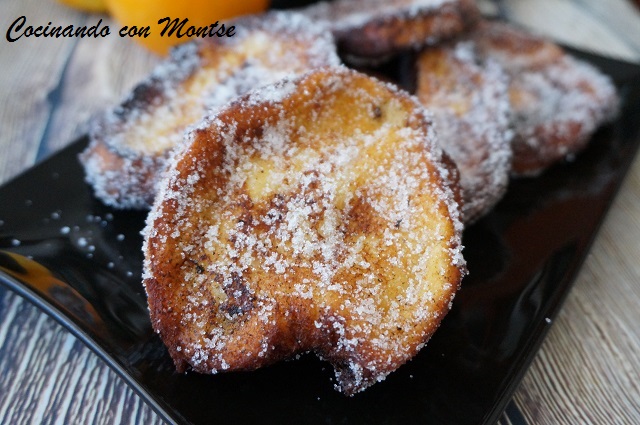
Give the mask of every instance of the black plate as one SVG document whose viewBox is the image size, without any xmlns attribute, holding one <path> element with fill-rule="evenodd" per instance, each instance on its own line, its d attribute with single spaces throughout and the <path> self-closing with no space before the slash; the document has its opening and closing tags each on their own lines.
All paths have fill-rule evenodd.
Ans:
<svg viewBox="0 0 640 425">
<path fill-rule="evenodd" d="M 572 163 L 560 164 L 538 178 L 514 181 L 506 197 L 491 214 L 465 232 L 465 244 L 470 273 L 441 328 L 417 357 L 381 383 L 350 399 L 332 390 L 331 368 L 310 355 L 250 373 L 233 373 L 210 376 L 176 374 L 164 346 L 151 329 L 144 292 L 140 282 L 142 255 L 140 251 L 144 214 L 114 211 L 95 200 L 83 179 L 83 172 L 76 158 L 87 142 L 79 141 L 0 188 L 0 281 L 45 310 L 95 351 L 167 420 L 186 423 L 247 424 L 257 423 L 366 424 L 493 424 L 506 406 L 563 301 L 640 143 L 640 67 L 575 51 L 613 77 L 625 101 L 618 121 L 597 133 L 589 148 Z"/>
</svg>

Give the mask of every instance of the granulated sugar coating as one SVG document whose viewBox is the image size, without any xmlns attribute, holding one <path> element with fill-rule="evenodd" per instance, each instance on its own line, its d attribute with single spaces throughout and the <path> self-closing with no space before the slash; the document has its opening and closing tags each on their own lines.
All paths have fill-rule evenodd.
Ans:
<svg viewBox="0 0 640 425">
<path fill-rule="evenodd" d="M 418 56 L 417 97 L 433 113 L 439 140 L 443 148 L 451 157 L 458 167 L 463 195 L 463 218 L 466 223 L 472 222 L 485 214 L 499 201 L 506 191 L 508 183 L 512 157 L 511 142 L 513 133 L 510 127 L 510 110 L 507 75 L 495 60 L 478 58 L 474 43 L 468 41 L 461 41 L 450 46 L 427 49 Z"/>
<path fill-rule="evenodd" d="M 513 145 L 514 152 L 513 173 L 520 175 L 535 175 L 554 162 L 577 153 L 586 146 L 594 132 L 603 124 L 609 122 L 615 117 L 618 107 L 618 98 L 612 81 L 590 65 L 567 56 L 542 71 L 522 72 L 513 77 L 510 87 L 510 96 L 514 114 L 514 127 L 516 136 Z"/>
<path fill-rule="evenodd" d="M 155 194 L 155 186 L 163 171 L 174 147 L 182 141 L 186 129 L 198 123 L 209 111 L 250 90 L 279 80 L 286 76 L 300 74 L 314 68 L 339 64 L 332 36 L 321 26 L 310 21 L 302 15 L 288 12 L 274 12 L 266 15 L 244 18 L 235 23 L 237 34 L 233 37 L 201 39 L 181 46 L 173 50 L 170 58 L 158 66 L 150 76 L 135 88 L 131 95 L 120 105 L 94 122 L 90 133 L 91 144 L 81 157 L 87 173 L 87 181 L 93 185 L 96 196 L 109 205 L 121 208 L 143 208 L 149 206 Z"/>
<path fill-rule="evenodd" d="M 430 119 L 414 98 L 374 79 L 343 68 L 324 69 L 256 91 L 223 108 L 190 134 L 183 151 L 177 155 L 161 187 L 145 228 L 145 282 L 153 325 L 165 343 L 178 369 L 212 373 L 229 370 L 251 370 L 305 352 L 313 352 L 334 365 L 338 390 L 354 394 L 381 380 L 412 357 L 422 348 L 447 312 L 466 268 L 462 253 L 456 175 L 436 143 Z"/>
<path fill-rule="evenodd" d="M 527 33 L 503 23 L 486 22 L 473 35 L 473 39 L 482 55 L 499 61 L 510 77 L 509 91 L 514 129 L 512 173 L 516 175 L 536 175 L 555 162 L 578 152 L 584 148 L 597 128 L 613 119 L 617 113 L 619 101 L 613 81 L 593 67 L 569 56 L 559 47 L 551 42 Z"/>
<path fill-rule="evenodd" d="M 479 19 L 479 12 L 473 0 L 339 0 L 335 1 L 318 3 L 304 9 L 303 13 L 315 20 L 323 22 L 334 34 L 342 50 L 351 55 L 362 58 L 378 58 L 394 54 L 403 49 L 433 45 L 439 42 L 459 35 L 470 28 Z"/>
</svg>

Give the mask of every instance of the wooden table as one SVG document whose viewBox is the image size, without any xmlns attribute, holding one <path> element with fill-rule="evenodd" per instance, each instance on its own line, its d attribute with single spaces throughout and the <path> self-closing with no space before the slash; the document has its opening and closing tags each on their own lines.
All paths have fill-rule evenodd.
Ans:
<svg viewBox="0 0 640 425">
<path fill-rule="evenodd" d="M 500 422 L 507 423 L 520 415 L 529 423 L 541 424 L 612 423 L 640 423 L 640 307 L 640 248 L 640 159 L 636 161 L 559 316 L 517 392 L 508 414 Z M 132 85 L 149 71 L 158 59 L 127 40 L 113 35 L 103 39 L 21 39 L 13 43 L 0 40 L 0 94 L 0 183 L 5 181 L 85 133 L 87 120 L 97 111 L 117 101 Z M 161 423 L 156 414 L 127 387 L 103 362 L 72 335 L 39 310 L 12 293 L 0 288 L 0 423 Z M 626 0 L 504 0 L 495 3 L 482 2 L 485 12 L 498 13 L 565 43 L 640 63 L 640 13 Z M 102 18 L 104 24 L 112 24 L 107 17 L 80 13 L 48 0 L 3 0 L 0 4 L 0 27 L 4 32 L 17 17 L 25 15 L 31 24 L 92 25 Z"/>
</svg>

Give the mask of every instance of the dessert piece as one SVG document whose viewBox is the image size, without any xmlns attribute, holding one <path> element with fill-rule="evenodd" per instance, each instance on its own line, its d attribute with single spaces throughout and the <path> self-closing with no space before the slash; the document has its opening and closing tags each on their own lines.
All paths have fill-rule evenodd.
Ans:
<svg viewBox="0 0 640 425">
<path fill-rule="evenodd" d="M 335 36 L 340 48 L 349 55 L 361 58 L 381 58 L 394 54 L 403 49 L 424 47 L 457 36 L 472 27 L 479 17 L 479 12 L 473 0 L 336 0 L 338 1 L 318 3 L 307 8 L 304 12 L 313 19 L 325 22 Z"/>
<path fill-rule="evenodd" d="M 511 78 L 509 90 L 514 129 L 512 174 L 527 176 L 537 175 L 550 165 L 583 149 L 597 128 L 613 119 L 618 109 L 618 100 L 615 88 L 611 80 L 592 66 L 570 56 L 553 43 L 503 23 L 484 22 L 474 34 L 473 38 L 481 54 L 499 61 Z"/>
<path fill-rule="evenodd" d="M 420 54 L 417 60 L 417 95 L 424 106 L 433 113 L 439 140 L 443 148 L 456 164 L 459 170 L 463 199 L 462 217 L 465 223 L 473 222 L 485 214 L 499 201 L 506 191 L 511 167 L 511 139 L 508 79 L 501 66 L 492 59 L 478 57 L 474 44 L 469 41 L 461 41 L 452 45 L 427 49 Z"/>
<path fill-rule="evenodd" d="M 394 87 L 345 68 L 327 68 L 265 87 L 228 104 L 189 134 L 183 148 L 173 161 L 146 222 L 144 278 L 153 327 L 159 333 L 178 369 L 209 373 L 253 369 L 309 351 L 334 365 L 338 390 L 352 395 L 379 381 L 415 355 L 432 335 L 449 309 L 466 268 L 460 246 L 462 225 L 459 219 L 457 173 L 436 142 L 430 119 L 415 99 Z"/>
<path fill-rule="evenodd" d="M 340 64 L 332 37 L 321 27 L 299 14 L 287 12 L 275 12 L 241 19 L 237 23 L 234 37 L 200 39 L 180 46 L 173 50 L 170 57 L 158 66 L 148 78 L 139 84 L 122 104 L 106 113 L 93 123 L 90 133 L 90 145 L 80 158 L 86 169 L 87 180 L 94 188 L 96 196 L 106 204 L 120 208 L 149 208 L 155 194 L 155 186 L 165 168 L 175 146 L 182 140 L 186 129 L 198 123 L 209 111 L 250 90 L 279 80 L 285 76 L 302 73 L 317 67 Z"/>
</svg>

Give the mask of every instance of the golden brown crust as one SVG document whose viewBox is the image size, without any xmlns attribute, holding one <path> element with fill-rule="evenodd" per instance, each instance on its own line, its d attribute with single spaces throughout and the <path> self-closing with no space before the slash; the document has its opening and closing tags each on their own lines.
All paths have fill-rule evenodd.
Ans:
<svg viewBox="0 0 640 425">
<path fill-rule="evenodd" d="M 334 33 L 340 49 L 350 56 L 361 58 L 383 58 L 406 49 L 415 49 L 455 37 L 469 30 L 479 18 L 479 12 L 473 0 L 352 0 L 338 0 L 328 3 L 323 3 L 308 8 L 306 13 L 314 19 L 324 20 Z"/>
<path fill-rule="evenodd" d="M 484 215 L 496 204 L 506 191 L 511 167 L 511 146 L 512 132 L 509 127 L 510 111 L 507 76 L 500 65 L 492 60 L 484 60 L 479 57 L 473 44 L 467 40 L 452 45 L 426 49 L 419 56 L 417 62 L 417 95 L 423 105 L 433 113 L 440 143 L 445 151 L 450 155 L 460 171 L 463 196 L 463 222 L 470 223 Z"/>
<path fill-rule="evenodd" d="M 311 350 L 334 365 L 339 389 L 351 395 L 379 381 L 413 356 L 424 345 L 445 315 L 465 269 L 460 246 L 461 229 L 455 197 L 455 173 L 434 141 L 430 122 L 413 98 L 362 74 L 340 68 L 314 71 L 296 80 L 268 87 L 219 110 L 209 122 L 192 133 L 188 147 L 177 156 L 147 221 L 145 244 L 145 282 L 152 321 L 178 367 L 208 373 L 229 370 L 251 370 Z"/>
<path fill-rule="evenodd" d="M 81 156 L 86 169 L 88 182 L 93 185 L 97 196 L 107 204 L 122 208 L 147 208 L 155 193 L 155 185 L 159 179 L 173 148 L 180 143 L 187 128 L 198 123 L 210 110 L 250 90 L 280 80 L 283 76 L 298 74 L 317 67 L 340 64 L 332 37 L 320 26 L 314 24 L 300 14 L 279 12 L 244 18 L 236 22 L 236 35 L 232 37 L 202 39 L 182 45 L 172 50 L 170 58 L 159 65 L 151 75 L 137 86 L 123 103 L 94 121 L 90 133 L 92 147 Z M 115 161 L 114 156 L 120 156 L 123 160 Z M 141 187 L 136 185 L 142 181 L 146 183 Z"/>
</svg>

